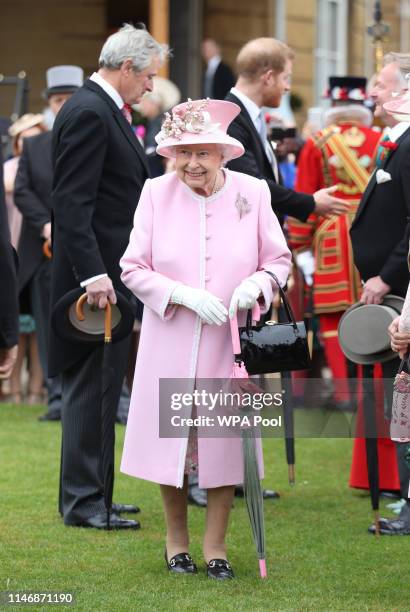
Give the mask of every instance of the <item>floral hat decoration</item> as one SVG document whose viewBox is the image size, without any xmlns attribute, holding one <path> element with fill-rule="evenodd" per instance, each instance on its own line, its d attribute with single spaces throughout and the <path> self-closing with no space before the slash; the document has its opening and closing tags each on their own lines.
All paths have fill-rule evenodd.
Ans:
<svg viewBox="0 0 410 612">
<path fill-rule="evenodd" d="M 397 97 L 397 99 L 391 101 L 384 104 L 383 108 L 390 114 L 399 122 L 405 121 L 406 122 L 410 122 L 410 72 L 404 76 L 406 77 L 408 89 L 404 95 Z"/>
<path fill-rule="evenodd" d="M 176 154 L 175 147 L 197 144 L 217 144 L 222 146 L 224 153 L 224 160 L 227 161 L 243 156 L 244 148 L 240 142 L 227 134 L 227 128 L 240 111 L 240 107 L 232 102 L 208 99 L 194 101 L 188 98 L 188 101 L 174 107 L 171 113 L 165 113 L 165 118 L 161 130 L 155 137 L 157 144 L 157 153 L 163 156 L 173 158 Z"/>
</svg>

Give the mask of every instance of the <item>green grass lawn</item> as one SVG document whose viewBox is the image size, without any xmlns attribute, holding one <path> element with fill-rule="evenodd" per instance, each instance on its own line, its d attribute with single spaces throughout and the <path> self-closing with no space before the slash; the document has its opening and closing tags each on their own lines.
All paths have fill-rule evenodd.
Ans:
<svg viewBox="0 0 410 612">
<path fill-rule="evenodd" d="M 244 501 L 235 501 L 228 538 L 229 556 L 237 576 L 233 582 L 215 583 L 206 578 L 201 553 L 201 536 L 204 520 L 204 510 L 194 507 L 190 509 L 191 551 L 200 568 L 199 576 L 168 576 L 163 559 L 164 541 L 164 525 L 158 486 L 118 474 L 116 481 L 115 501 L 140 504 L 142 529 L 136 532 L 107 532 L 65 527 L 57 513 L 57 491 L 59 467 L 60 425 L 55 423 L 41 423 L 36 420 L 43 407 L 18 407 L 2 404 L 0 408 L 0 489 L 1 501 L 0 524 L 0 591 L 74 592 L 77 610 L 261 610 L 410 610 L 410 598 L 408 584 L 410 539 L 404 537 L 376 539 L 366 533 L 372 517 L 369 497 L 347 487 L 352 441 L 348 439 L 298 439 L 296 443 L 296 485 L 291 489 L 288 484 L 283 440 L 275 439 L 264 440 L 266 476 L 265 486 L 278 489 L 282 496 L 280 500 L 265 502 L 268 579 L 263 582 L 258 576 L 258 568 Z M 117 466 L 120 458 L 124 428 L 117 427 Z"/>
</svg>

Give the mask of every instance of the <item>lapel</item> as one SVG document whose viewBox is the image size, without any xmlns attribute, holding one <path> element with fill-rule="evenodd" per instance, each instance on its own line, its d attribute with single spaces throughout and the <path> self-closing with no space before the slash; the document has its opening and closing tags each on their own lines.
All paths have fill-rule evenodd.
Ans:
<svg viewBox="0 0 410 612">
<path fill-rule="evenodd" d="M 370 178 L 369 182 L 363 195 L 358 209 L 354 220 L 351 227 L 353 227 L 362 213 L 374 189 L 377 184 L 376 177 L 376 173 L 378 169 L 377 167 L 373 172 Z M 396 144 L 398 145 L 397 149 L 392 150 L 382 164 L 381 169 L 385 170 L 389 165 L 394 157 L 395 154 L 398 149 L 400 144 L 403 140 L 410 135 L 410 130 L 408 129 L 397 139 Z"/>
<path fill-rule="evenodd" d="M 145 153 L 139 141 L 128 122 L 122 114 L 119 108 L 108 94 L 96 83 L 89 79 L 84 83 L 84 87 L 91 90 L 102 98 L 108 105 L 117 124 L 125 137 L 138 155 L 143 165 L 148 176 L 150 175 Z"/>
<path fill-rule="evenodd" d="M 262 167 L 262 163 L 272 169 L 272 175 L 273 179 L 276 182 L 272 166 L 262 142 L 259 134 L 247 110 L 241 101 L 234 94 L 230 93 L 226 96 L 226 99 L 240 106 L 241 112 L 237 119 L 241 123 L 242 123 L 251 134 L 255 144 L 260 161 L 259 167 Z M 270 146 L 271 146 L 270 142 L 268 141 Z M 272 150 L 275 155 L 273 148 L 272 149 Z"/>
</svg>

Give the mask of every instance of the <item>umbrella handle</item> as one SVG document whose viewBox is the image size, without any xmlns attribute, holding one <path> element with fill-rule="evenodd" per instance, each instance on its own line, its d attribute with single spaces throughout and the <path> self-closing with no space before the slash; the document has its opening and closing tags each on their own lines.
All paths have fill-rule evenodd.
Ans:
<svg viewBox="0 0 410 612">
<path fill-rule="evenodd" d="M 43 254 L 49 259 L 53 258 L 52 257 L 51 245 L 51 241 L 50 240 L 46 240 L 43 244 Z"/>
<path fill-rule="evenodd" d="M 107 303 L 105 308 L 104 331 L 104 343 L 110 343 L 112 339 L 112 313 L 111 304 L 107 298 Z M 83 306 L 88 297 L 86 292 L 78 298 L 76 305 L 76 316 L 79 321 L 83 321 L 85 318 L 83 310 Z"/>
</svg>

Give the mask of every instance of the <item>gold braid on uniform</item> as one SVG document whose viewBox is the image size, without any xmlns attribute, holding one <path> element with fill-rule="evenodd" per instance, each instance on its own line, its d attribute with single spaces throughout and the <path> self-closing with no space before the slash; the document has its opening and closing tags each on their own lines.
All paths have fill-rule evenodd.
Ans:
<svg viewBox="0 0 410 612">
<path fill-rule="evenodd" d="M 329 138 L 330 138 L 341 130 L 335 125 L 332 125 L 322 130 L 319 134 L 321 135 L 313 135 L 312 139 L 316 147 L 320 149 L 322 155 L 323 165 L 323 173 L 325 184 L 328 188 L 334 185 L 332 179 L 329 165 L 329 161 L 325 146 Z"/>
</svg>

